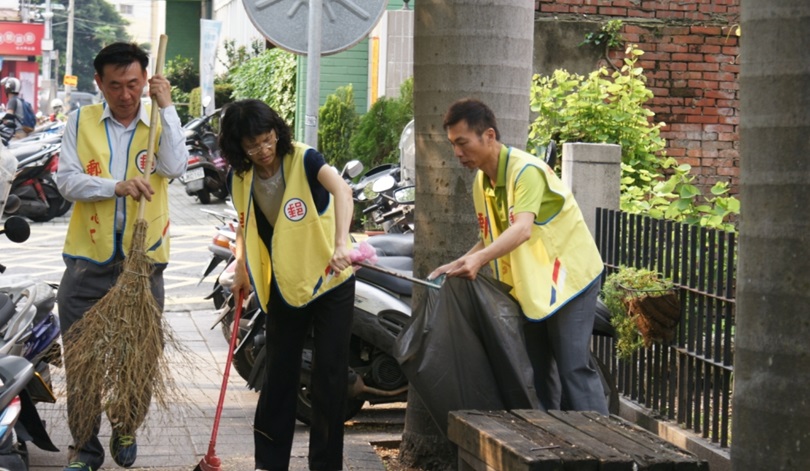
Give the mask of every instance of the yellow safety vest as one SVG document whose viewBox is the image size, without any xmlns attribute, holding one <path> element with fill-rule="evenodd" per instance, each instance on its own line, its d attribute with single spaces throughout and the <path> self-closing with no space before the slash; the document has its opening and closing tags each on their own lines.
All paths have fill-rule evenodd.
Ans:
<svg viewBox="0 0 810 471">
<path fill-rule="evenodd" d="M 252 193 L 254 173 L 252 168 L 241 175 L 232 175 L 231 188 L 234 206 L 237 211 L 245 245 L 247 265 L 253 287 L 258 297 L 261 309 L 265 311 L 270 297 L 270 283 L 275 272 L 277 285 L 285 302 L 294 307 L 301 307 L 340 284 L 353 274 L 351 267 L 327 280 L 329 262 L 334 252 L 335 213 L 332 195 L 326 209 L 319 215 L 312 196 L 305 169 L 304 156 L 309 147 L 300 143 L 295 143 L 293 152 L 283 158 L 281 169 L 285 185 L 282 207 L 275 225 L 272 240 L 272 258 L 258 231 Z"/>
<path fill-rule="evenodd" d="M 90 260 L 100 264 L 108 263 L 114 256 L 116 243 L 115 218 L 119 198 L 115 197 L 104 200 L 88 202 L 75 202 L 64 246 L 64 256 Z M 104 104 L 96 104 L 82 107 L 78 112 L 77 129 L 77 154 L 86 174 L 109 179 L 113 178 L 110 172 L 111 148 L 106 130 L 107 122 L 101 120 Z M 168 203 L 168 180 L 154 172 L 157 163 L 153 160 L 153 170 L 150 177 L 150 183 L 155 193 L 145 207 L 144 218 L 148 224 L 146 239 L 147 255 L 157 263 L 166 264 L 169 257 L 169 240 L 167 236 L 169 224 Z M 138 122 L 129 146 L 127 161 L 126 179 L 142 176 L 146 159 L 149 129 L 148 125 Z M 127 196 L 125 200 L 125 225 L 123 231 L 123 243 L 124 255 L 128 254 L 131 243 L 134 224 L 137 217 L 139 201 Z M 159 123 L 156 136 L 158 143 L 161 129 Z"/>
<path fill-rule="evenodd" d="M 548 165 L 535 156 L 522 151 L 504 147 L 499 158 L 506 159 L 506 182 L 508 217 L 510 224 L 514 217 L 513 213 L 516 182 L 523 170 L 530 166 L 540 169 L 546 184 L 546 189 L 559 197 L 538 207 L 530 238 L 511 252 L 491 262 L 495 277 L 513 287 L 511 293 L 518 301 L 526 317 L 533 320 L 541 320 L 551 315 L 585 289 L 602 274 L 603 264 L 596 245 L 585 223 L 580 210 L 571 193 Z M 486 197 L 484 184 L 486 175 L 479 170 L 473 185 L 473 196 L 482 241 L 487 246 L 500 236 L 497 226 L 490 222 L 497 215 L 493 197 Z"/>
</svg>

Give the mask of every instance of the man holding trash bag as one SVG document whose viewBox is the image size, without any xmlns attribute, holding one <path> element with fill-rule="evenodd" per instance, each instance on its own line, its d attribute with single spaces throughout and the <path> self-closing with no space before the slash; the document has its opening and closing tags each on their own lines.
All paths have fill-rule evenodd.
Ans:
<svg viewBox="0 0 810 471">
<path fill-rule="evenodd" d="M 528 322 L 524 326 L 526 348 L 535 372 L 535 386 L 542 406 L 548 410 L 591 410 L 607 415 L 608 410 L 603 388 L 597 372 L 589 365 L 591 336 L 603 263 L 594 241 L 584 222 L 581 212 L 570 191 L 543 161 L 528 153 L 502 144 L 494 114 L 488 106 L 476 99 L 462 99 L 452 104 L 445 115 L 443 125 L 456 156 L 464 167 L 478 170 L 473 185 L 473 195 L 481 240 L 463 256 L 434 270 L 428 279 L 442 276 L 475 279 L 480 269 L 489 262 L 496 278 L 512 287 L 511 294 L 517 299 Z"/>
</svg>

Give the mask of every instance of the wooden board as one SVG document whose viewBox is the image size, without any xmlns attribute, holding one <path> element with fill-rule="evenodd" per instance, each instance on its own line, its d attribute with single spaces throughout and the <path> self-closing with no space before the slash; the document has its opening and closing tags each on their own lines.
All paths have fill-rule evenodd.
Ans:
<svg viewBox="0 0 810 471">
<path fill-rule="evenodd" d="M 708 471 L 708 463 L 645 430 L 615 416 L 607 417 L 591 412 L 575 412 L 528 410 L 509 411 L 455 411 L 450 413 L 447 437 L 459 447 L 459 469 L 489 471 L 553 470 L 581 471 Z"/>
</svg>

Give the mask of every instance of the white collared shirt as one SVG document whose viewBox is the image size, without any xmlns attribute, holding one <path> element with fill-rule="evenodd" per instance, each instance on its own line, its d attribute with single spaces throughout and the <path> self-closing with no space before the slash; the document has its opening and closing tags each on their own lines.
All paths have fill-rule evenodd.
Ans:
<svg viewBox="0 0 810 471">
<path fill-rule="evenodd" d="M 138 117 L 125 127 L 112 116 L 109 108 L 105 103 L 101 121 L 107 120 L 107 130 L 112 153 L 110 170 L 112 179 L 89 175 L 85 172 L 77 153 L 77 138 L 78 110 L 69 114 L 62 140 L 61 151 L 56 179 L 58 188 L 63 197 L 70 201 L 97 201 L 115 197 L 115 184 L 125 179 L 127 167 L 127 156 L 128 146 L 139 121 L 149 126 L 150 117 L 145 107 L 140 105 Z M 159 148 L 156 154 L 157 174 L 169 179 L 180 177 L 186 171 L 188 156 L 184 134 L 180 120 L 174 105 L 160 110 L 162 129 Z M 123 226 L 124 217 L 123 213 L 124 201 L 120 202 L 116 216 L 116 230 L 120 230 Z"/>
</svg>

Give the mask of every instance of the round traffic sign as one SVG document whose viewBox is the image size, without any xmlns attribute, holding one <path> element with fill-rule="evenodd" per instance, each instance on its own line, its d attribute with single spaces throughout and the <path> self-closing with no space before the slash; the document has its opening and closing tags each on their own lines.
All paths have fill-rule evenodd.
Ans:
<svg viewBox="0 0 810 471">
<path fill-rule="evenodd" d="M 306 55 L 308 47 L 308 0 L 243 0 L 244 7 L 252 23 L 269 41 L 284 49 L 297 54 Z M 323 0 L 322 38 L 321 45 L 322 55 L 333 54 L 349 48 L 364 39 L 379 20 L 385 10 L 386 0 Z"/>
</svg>

